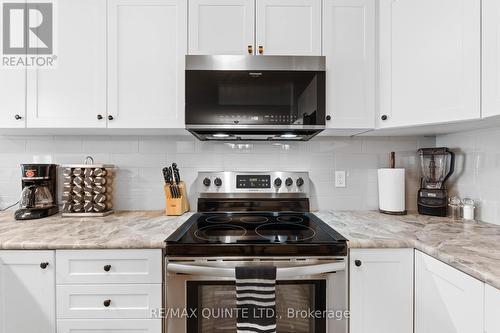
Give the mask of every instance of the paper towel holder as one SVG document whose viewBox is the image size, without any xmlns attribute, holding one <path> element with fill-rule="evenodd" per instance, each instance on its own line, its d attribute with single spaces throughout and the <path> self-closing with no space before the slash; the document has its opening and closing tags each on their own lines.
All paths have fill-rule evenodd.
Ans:
<svg viewBox="0 0 500 333">
<path fill-rule="evenodd" d="M 405 186 L 405 168 L 395 168 L 395 152 L 391 152 L 389 160 L 389 168 L 384 168 L 378 169 L 379 211 L 381 213 L 391 215 L 406 215 L 407 213 L 406 209 Z"/>
</svg>

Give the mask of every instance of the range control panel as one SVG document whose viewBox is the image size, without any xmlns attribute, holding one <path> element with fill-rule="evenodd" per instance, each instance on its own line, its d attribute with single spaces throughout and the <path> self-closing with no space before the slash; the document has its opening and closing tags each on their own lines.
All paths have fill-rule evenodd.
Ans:
<svg viewBox="0 0 500 333">
<path fill-rule="evenodd" d="M 309 176 L 307 172 L 286 172 L 274 171 L 272 172 L 199 172 L 197 182 L 199 193 L 222 193 L 226 194 L 251 193 L 268 193 L 272 194 L 295 193 L 307 194 L 309 191 Z"/>
</svg>

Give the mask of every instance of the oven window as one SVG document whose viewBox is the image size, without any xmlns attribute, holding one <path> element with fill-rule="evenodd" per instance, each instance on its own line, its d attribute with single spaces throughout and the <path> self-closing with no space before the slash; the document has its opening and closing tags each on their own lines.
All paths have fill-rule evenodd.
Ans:
<svg viewBox="0 0 500 333">
<path fill-rule="evenodd" d="M 325 72 L 296 71 L 292 72 L 282 71 L 259 71 L 255 72 L 241 71 L 188 71 L 186 73 L 186 124 L 264 125 L 324 125 L 325 105 Z"/>
<path fill-rule="evenodd" d="M 322 280 L 296 280 L 292 281 L 277 281 L 276 292 L 277 333 L 326 333 L 326 319 L 321 317 L 316 318 L 305 315 L 306 311 L 324 311 L 326 307 L 326 282 Z M 196 316 L 190 316 L 187 320 L 187 333 L 210 333 L 235 332 L 237 318 L 236 303 L 236 292 L 234 282 L 204 281 L 187 281 L 187 305 L 188 311 L 196 311 Z M 298 311 L 303 311 L 297 316 Z M 290 309 L 294 310 L 293 315 Z"/>
</svg>

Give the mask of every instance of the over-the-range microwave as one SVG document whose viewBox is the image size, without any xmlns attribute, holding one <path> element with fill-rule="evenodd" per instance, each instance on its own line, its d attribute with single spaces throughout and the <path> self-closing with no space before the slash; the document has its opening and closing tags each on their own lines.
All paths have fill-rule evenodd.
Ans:
<svg viewBox="0 0 500 333">
<path fill-rule="evenodd" d="M 274 56 L 216 55 L 212 56 L 198 55 L 187 55 L 186 60 L 185 83 L 185 110 L 186 128 L 200 140 L 216 140 L 231 141 L 236 140 L 255 141 L 271 140 L 284 141 L 307 141 L 325 128 L 325 57 L 315 56 Z"/>
</svg>

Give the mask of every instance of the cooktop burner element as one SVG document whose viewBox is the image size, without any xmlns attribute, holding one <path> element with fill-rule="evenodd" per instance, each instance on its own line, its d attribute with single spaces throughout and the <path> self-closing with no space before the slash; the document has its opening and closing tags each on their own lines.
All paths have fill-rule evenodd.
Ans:
<svg viewBox="0 0 500 333">
<path fill-rule="evenodd" d="M 262 216 L 254 215 L 256 216 L 249 215 L 251 216 L 242 216 L 240 219 L 241 222 L 253 224 L 254 223 L 264 223 L 269 221 L 268 217 Z"/>
<path fill-rule="evenodd" d="M 296 215 L 281 215 L 277 217 L 276 220 L 280 222 L 291 223 L 300 223 L 304 221 L 305 220 L 301 217 Z"/>
<path fill-rule="evenodd" d="M 206 222 L 211 223 L 227 223 L 232 221 L 232 218 L 229 216 L 221 215 L 218 215 L 214 216 L 210 216 L 205 219 Z"/>
<path fill-rule="evenodd" d="M 246 231 L 243 227 L 234 225 L 223 224 L 223 225 L 206 226 L 195 231 L 195 236 L 200 239 L 206 241 L 217 243 L 230 243 L 234 242 L 238 239 L 246 234 Z"/>
<path fill-rule="evenodd" d="M 314 237 L 315 232 L 312 228 L 305 226 L 296 224 L 284 223 L 271 223 L 258 226 L 255 230 L 256 234 L 270 241 L 275 243 L 294 242 L 303 241 Z"/>
</svg>

